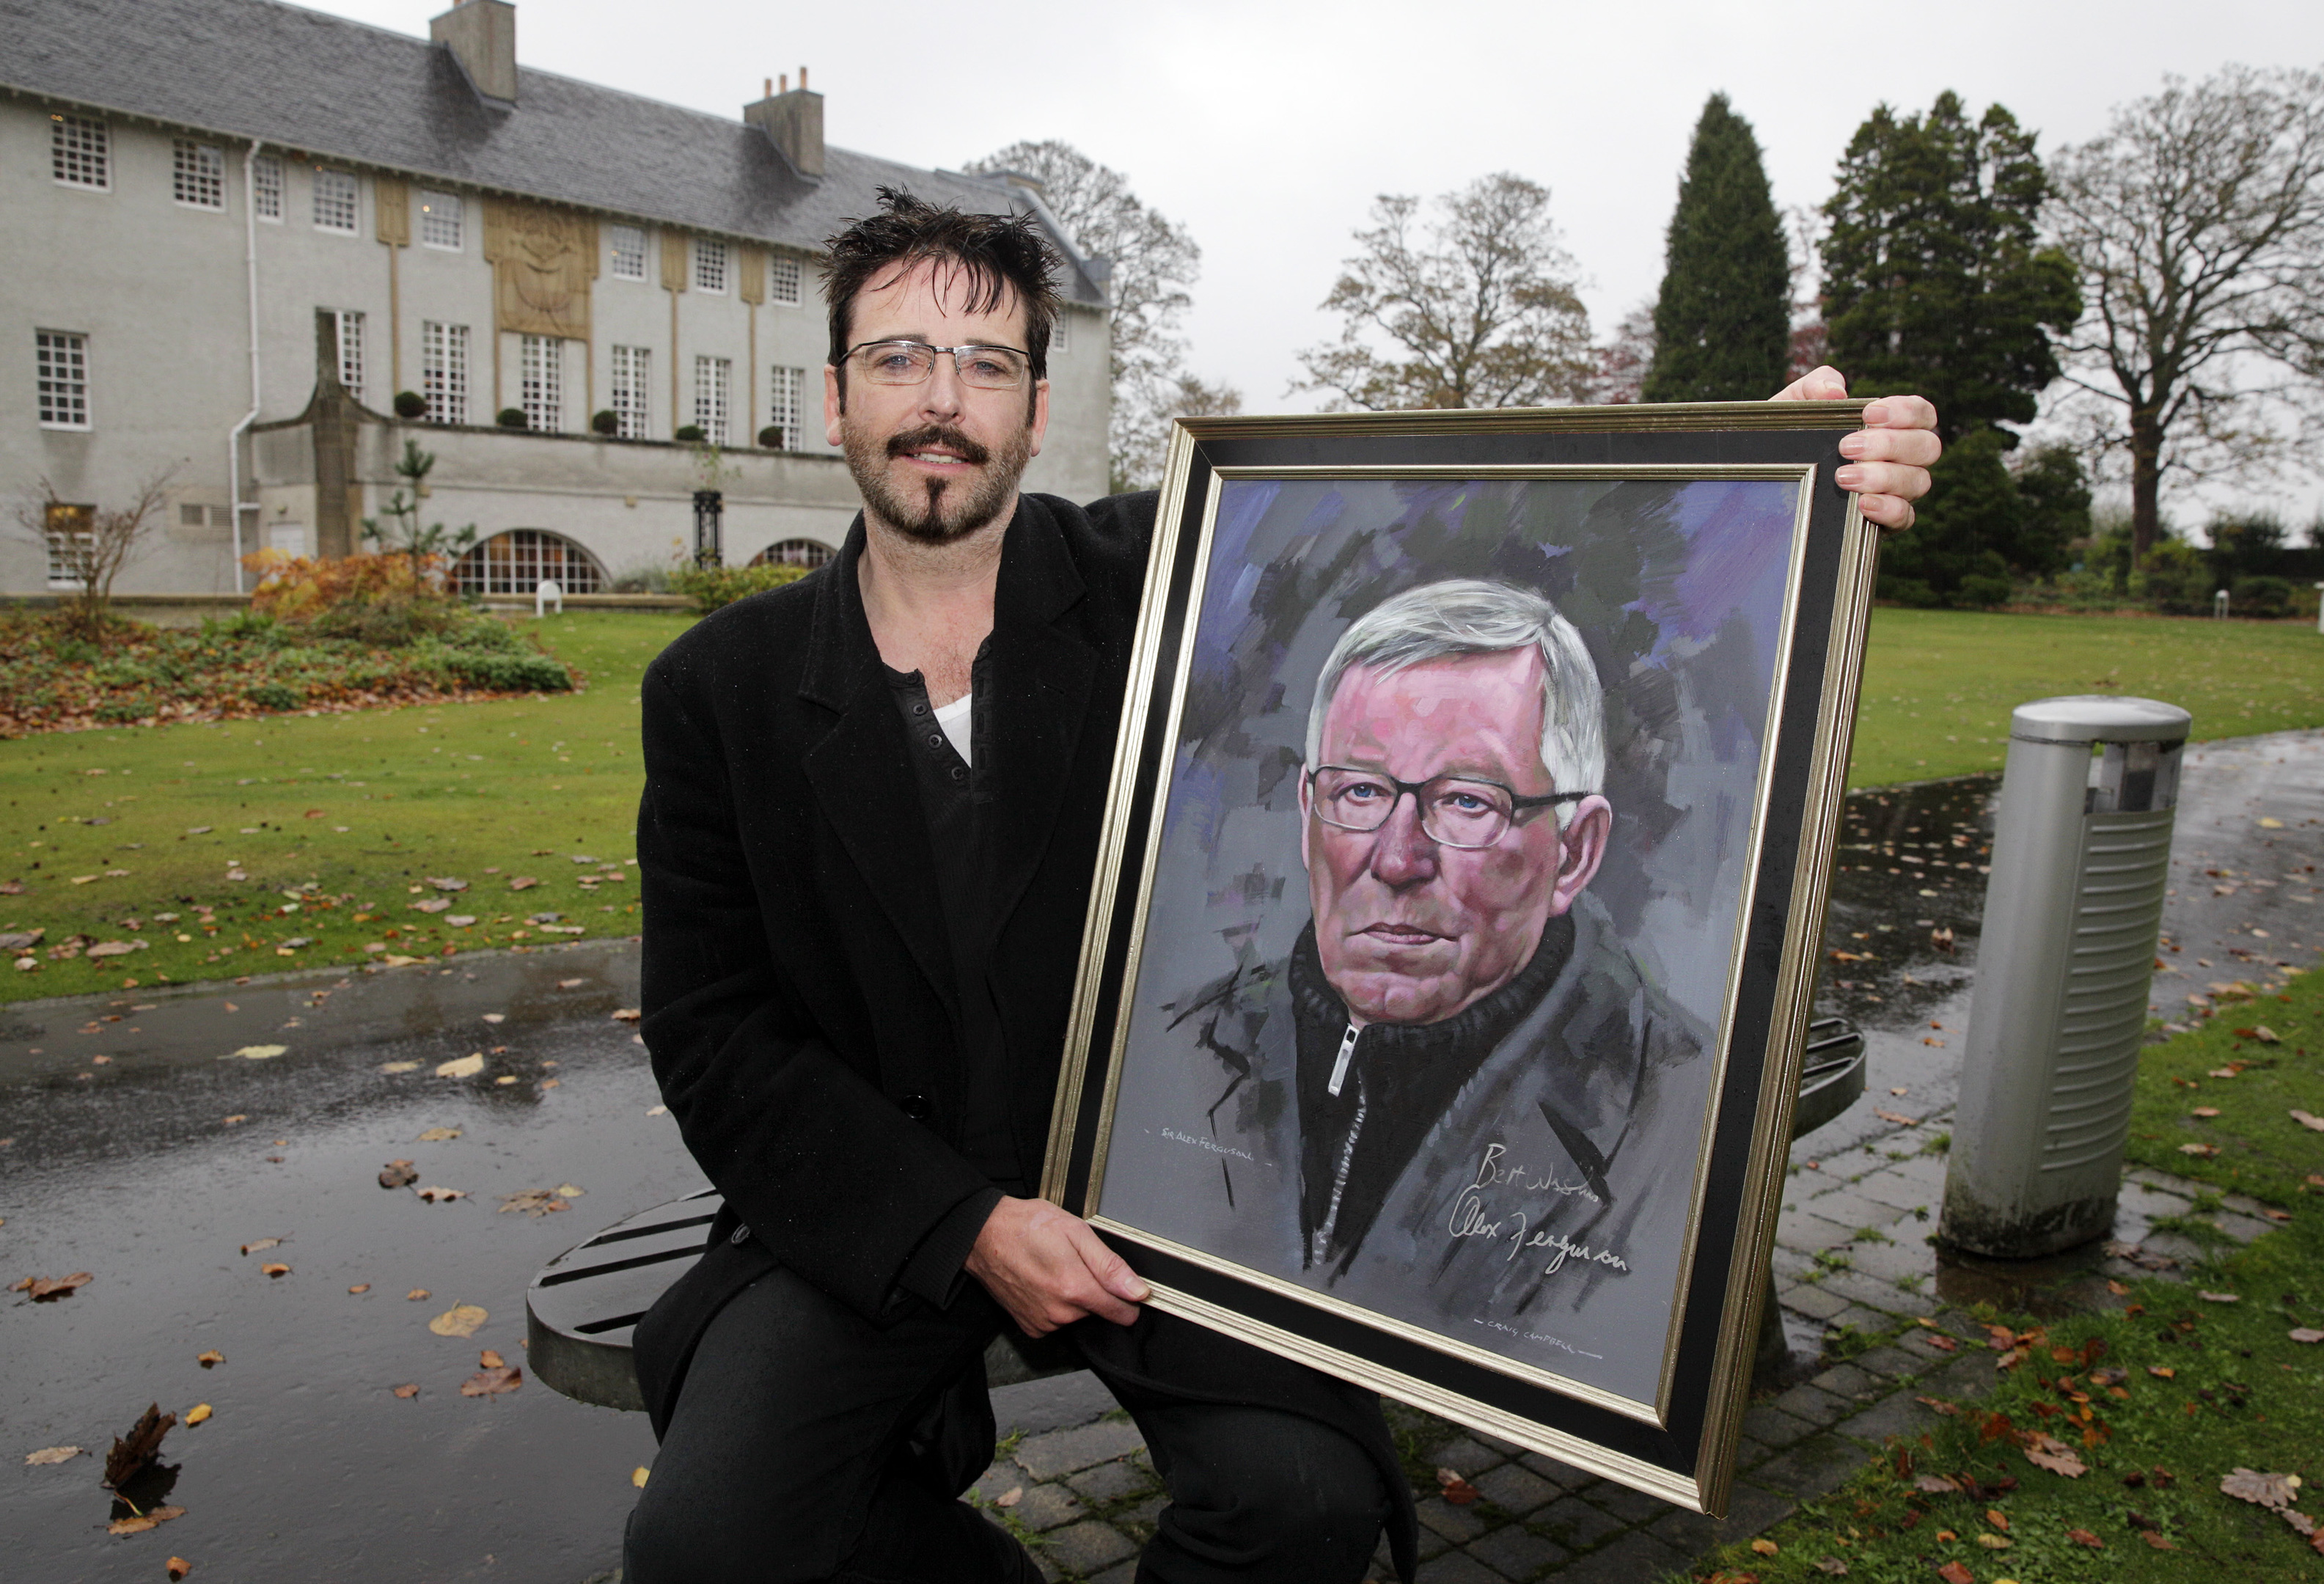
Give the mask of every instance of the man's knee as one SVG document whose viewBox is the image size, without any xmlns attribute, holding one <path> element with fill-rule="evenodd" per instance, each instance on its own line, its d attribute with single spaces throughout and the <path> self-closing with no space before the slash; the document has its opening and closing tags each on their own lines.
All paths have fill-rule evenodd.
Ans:
<svg viewBox="0 0 2324 1584">
<path fill-rule="evenodd" d="M 1166 1470 L 1173 1504 L 1162 1524 L 1176 1548 L 1210 1561 L 1249 1570 L 1255 1578 L 1331 1578 L 1343 1560 L 1359 1569 L 1377 1542 L 1389 1503 L 1378 1469 L 1364 1450 L 1349 1437 L 1317 1422 L 1267 1410 L 1213 1408 L 1204 1413 L 1200 1432 L 1175 1441 Z"/>
</svg>

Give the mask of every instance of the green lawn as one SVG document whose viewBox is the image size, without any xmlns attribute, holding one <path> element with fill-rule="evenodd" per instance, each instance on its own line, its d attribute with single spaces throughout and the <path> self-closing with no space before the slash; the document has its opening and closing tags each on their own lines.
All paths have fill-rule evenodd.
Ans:
<svg viewBox="0 0 2324 1584">
<path fill-rule="evenodd" d="M 0 877 L 25 889 L 0 898 L 0 931 L 46 930 L 31 971 L 0 969 L 0 995 L 8 999 L 245 975 L 321 963 L 576 938 L 635 932 L 633 832 L 638 787 L 637 684 L 646 663 L 692 621 L 687 615 L 577 612 L 540 623 L 545 641 L 589 678 L 576 695 L 236 722 L 37 735 L 0 745 L 0 792 L 10 810 Z M 52 959 L 49 952 L 76 934 L 143 947 L 121 956 Z M 578 879 L 612 868 L 631 877 L 584 888 Z M 439 893 L 429 878 L 466 879 L 466 890 Z M 545 911 L 560 914 L 555 934 L 526 920 Z M 410 905 L 440 897 L 453 906 L 432 915 Z"/>
<path fill-rule="evenodd" d="M 1849 780 L 1854 787 L 1930 779 L 2002 768 L 2011 709 L 2035 697 L 2101 692 L 2155 697 L 2190 709 L 2198 740 L 2324 725 L 2324 641 L 2312 622 L 2257 622 L 2102 616 L 2036 616 L 1880 608 L 1874 612 Z"/>
<path fill-rule="evenodd" d="M 2324 1104 L 2324 975 L 2310 973 L 2261 999 L 2222 1003 L 2216 1019 L 2146 1051 L 2139 1071 L 2131 1158 L 2270 1202 L 2286 1224 L 2240 1251 L 2204 1218 L 2206 1202 L 2171 1226 L 2216 1251 L 2184 1284 L 2147 1279 L 2122 1290 L 2123 1311 L 2052 1321 L 1980 1312 L 1977 1318 L 2007 1327 L 2009 1349 L 1992 1335 L 1962 1340 L 1960 1351 L 1999 1364 L 1989 1396 L 1948 1404 L 1928 1435 L 1897 1440 L 1855 1480 L 1767 1533 L 1773 1554 L 1734 1544 L 1696 1568 L 1697 1577 L 1806 1584 L 1842 1576 L 1863 1584 L 1922 1584 L 1950 1565 L 1972 1584 L 2157 1584 L 2201 1577 L 2252 1583 L 2324 1576 L 2324 1561 L 2280 1516 L 2221 1492 L 2220 1481 L 2238 1468 L 2301 1478 L 2296 1511 L 2324 1519 L 2324 1342 L 2312 1340 L 2324 1328 L 2324 1137 L 2290 1116 Z M 2086 1469 L 2072 1476 L 2035 1466 L 2025 1454 L 2029 1432 L 2062 1440 Z M 1930 1489 L 1927 1480 L 1973 1482 L 1978 1491 Z M 2218 1147 L 2217 1156 L 2182 1154 L 2185 1141 Z"/>
<path fill-rule="evenodd" d="M 569 696 L 35 736 L 0 744 L 0 791 L 11 810 L 0 878 L 25 888 L 0 899 L 0 931 L 46 931 L 33 972 L 0 970 L 0 1000 L 248 974 L 295 966 L 540 941 L 534 913 L 559 912 L 558 929 L 632 934 L 634 881 L 576 883 L 631 857 L 638 784 L 636 687 L 644 666 L 692 617 L 594 611 L 544 621 L 543 640 L 589 676 L 586 689 Z M 1875 613 L 1851 782 L 1868 786 L 1997 769 L 2012 705 L 2047 695 L 2092 690 L 2100 681 L 2187 705 L 2201 737 L 2324 724 L 2324 639 L 2301 625 L 1880 610 Z M 145 946 L 120 957 L 52 959 L 48 951 L 76 935 Z M 443 913 L 413 911 L 433 876 L 469 881 Z M 512 891 L 520 875 L 541 883 Z"/>
</svg>

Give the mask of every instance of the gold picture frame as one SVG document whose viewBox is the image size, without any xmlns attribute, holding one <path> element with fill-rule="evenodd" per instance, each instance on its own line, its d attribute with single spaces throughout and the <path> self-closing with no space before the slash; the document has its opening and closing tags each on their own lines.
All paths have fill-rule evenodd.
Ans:
<svg viewBox="0 0 2324 1584">
<path fill-rule="evenodd" d="M 1757 1338 L 1845 778 L 1879 536 L 1832 479 L 1864 401 L 1738 403 L 1181 420 L 1161 495 L 1042 1192 L 1086 1218 L 1154 1288 L 1153 1305 L 1691 1509 L 1723 1512 Z M 1312 819 L 1317 744 L 1342 741 L 1336 678 L 1500 652 L 1495 639 L 1398 660 L 1397 635 L 1508 619 L 1545 633 L 1529 692 L 1485 695 L 1542 733 L 1537 768 L 1562 797 L 1484 792 L 1499 849 Z M 1351 970 L 1356 896 L 1434 898 L 1434 923 L 1394 925 L 1387 962 L 1452 962 L 1409 1016 L 1357 1009 L 1424 981 Z M 1411 769 L 1388 763 L 1349 794 L 1420 826 L 1428 786 L 1446 810 L 1477 802 L 1427 756 L 1469 751 L 1420 711 Z M 1601 845 L 1570 895 L 1556 888 L 1592 830 Z M 1378 853 L 1409 843 L 1409 873 Z M 1309 840 L 1337 844 L 1311 868 Z"/>
</svg>

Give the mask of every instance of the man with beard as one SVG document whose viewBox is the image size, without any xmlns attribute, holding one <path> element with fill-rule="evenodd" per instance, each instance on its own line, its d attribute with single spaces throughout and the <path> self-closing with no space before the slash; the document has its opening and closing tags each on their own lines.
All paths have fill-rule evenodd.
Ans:
<svg viewBox="0 0 2324 1584">
<path fill-rule="evenodd" d="M 881 210 L 833 238 L 826 284 L 832 333 L 825 412 L 866 502 L 841 554 L 808 578 L 709 616 L 656 660 L 642 690 L 647 782 L 638 830 L 645 916 L 643 1039 L 685 1143 L 725 1199 L 705 1255 L 638 1325 L 635 1363 L 662 1448 L 624 1548 L 629 1580 L 1032 1580 L 1038 1573 L 1018 1543 L 956 1498 L 991 1459 L 994 1426 L 979 1360 L 1003 1324 L 1038 1336 L 1061 1328 L 1137 1421 L 1170 1495 L 1139 1572 L 1152 1580 L 1277 1579 L 1355 1584 L 1386 1520 L 1402 1573 L 1413 1569 L 1412 1502 L 1374 1397 L 1320 1374 L 1140 1307 L 1146 1288 L 1080 1219 L 1035 1198 L 1153 522 L 1150 493 L 1079 506 L 1017 490 L 1047 427 L 1052 259 L 1026 219 L 962 214 L 883 191 Z M 1925 403 L 1900 400 L 1886 428 L 1853 436 L 1868 515 L 1904 525 L 1937 450 Z"/>
</svg>

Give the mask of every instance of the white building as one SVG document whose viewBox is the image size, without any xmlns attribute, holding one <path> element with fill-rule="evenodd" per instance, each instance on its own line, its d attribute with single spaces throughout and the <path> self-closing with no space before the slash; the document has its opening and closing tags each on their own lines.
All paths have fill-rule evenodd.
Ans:
<svg viewBox="0 0 2324 1584">
<path fill-rule="evenodd" d="M 725 558 L 818 558 L 843 538 L 859 499 L 820 422 L 827 334 L 816 262 L 823 238 L 874 207 L 881 185 L 976 211 L 1036 213 L 1070 264 L 1051 364 L 1053 425 L 1027 486 L 1084 500 L 1105 492 L 1108 391 L 1103 260 L 1081 260 L 1028 186 L 903 165 L 824 145 L 821 97 L 801 78 L 725 119 L 518 66 L 512 5 L 471 0 L 432 20 L 429 41 L 266 0 L 18 0 L 0 51 L 0 482 L 10 516 L 47 482 L 63 502 L 115 507 L 168 470 L 166 520 L 117 585 L 124 592 L 216 593 L 236 589 L 237 547 L 345 556 L 397 484 L 392 467 L 409 437 L 438 456 L 421 519 L 479 530 L 461 580 L 484 593 L 528 592 L 543 575 L 586 594 L 623 571 L 690 552 L 702 451 L 676 437 L 688 425 L 723 445 Z M 58 569 L 32 536 L 0 537 L 0 592 L 42 592 Z M 395 416 L 403 391 L 427 402 L 419 420 Z"/>
</svg>

